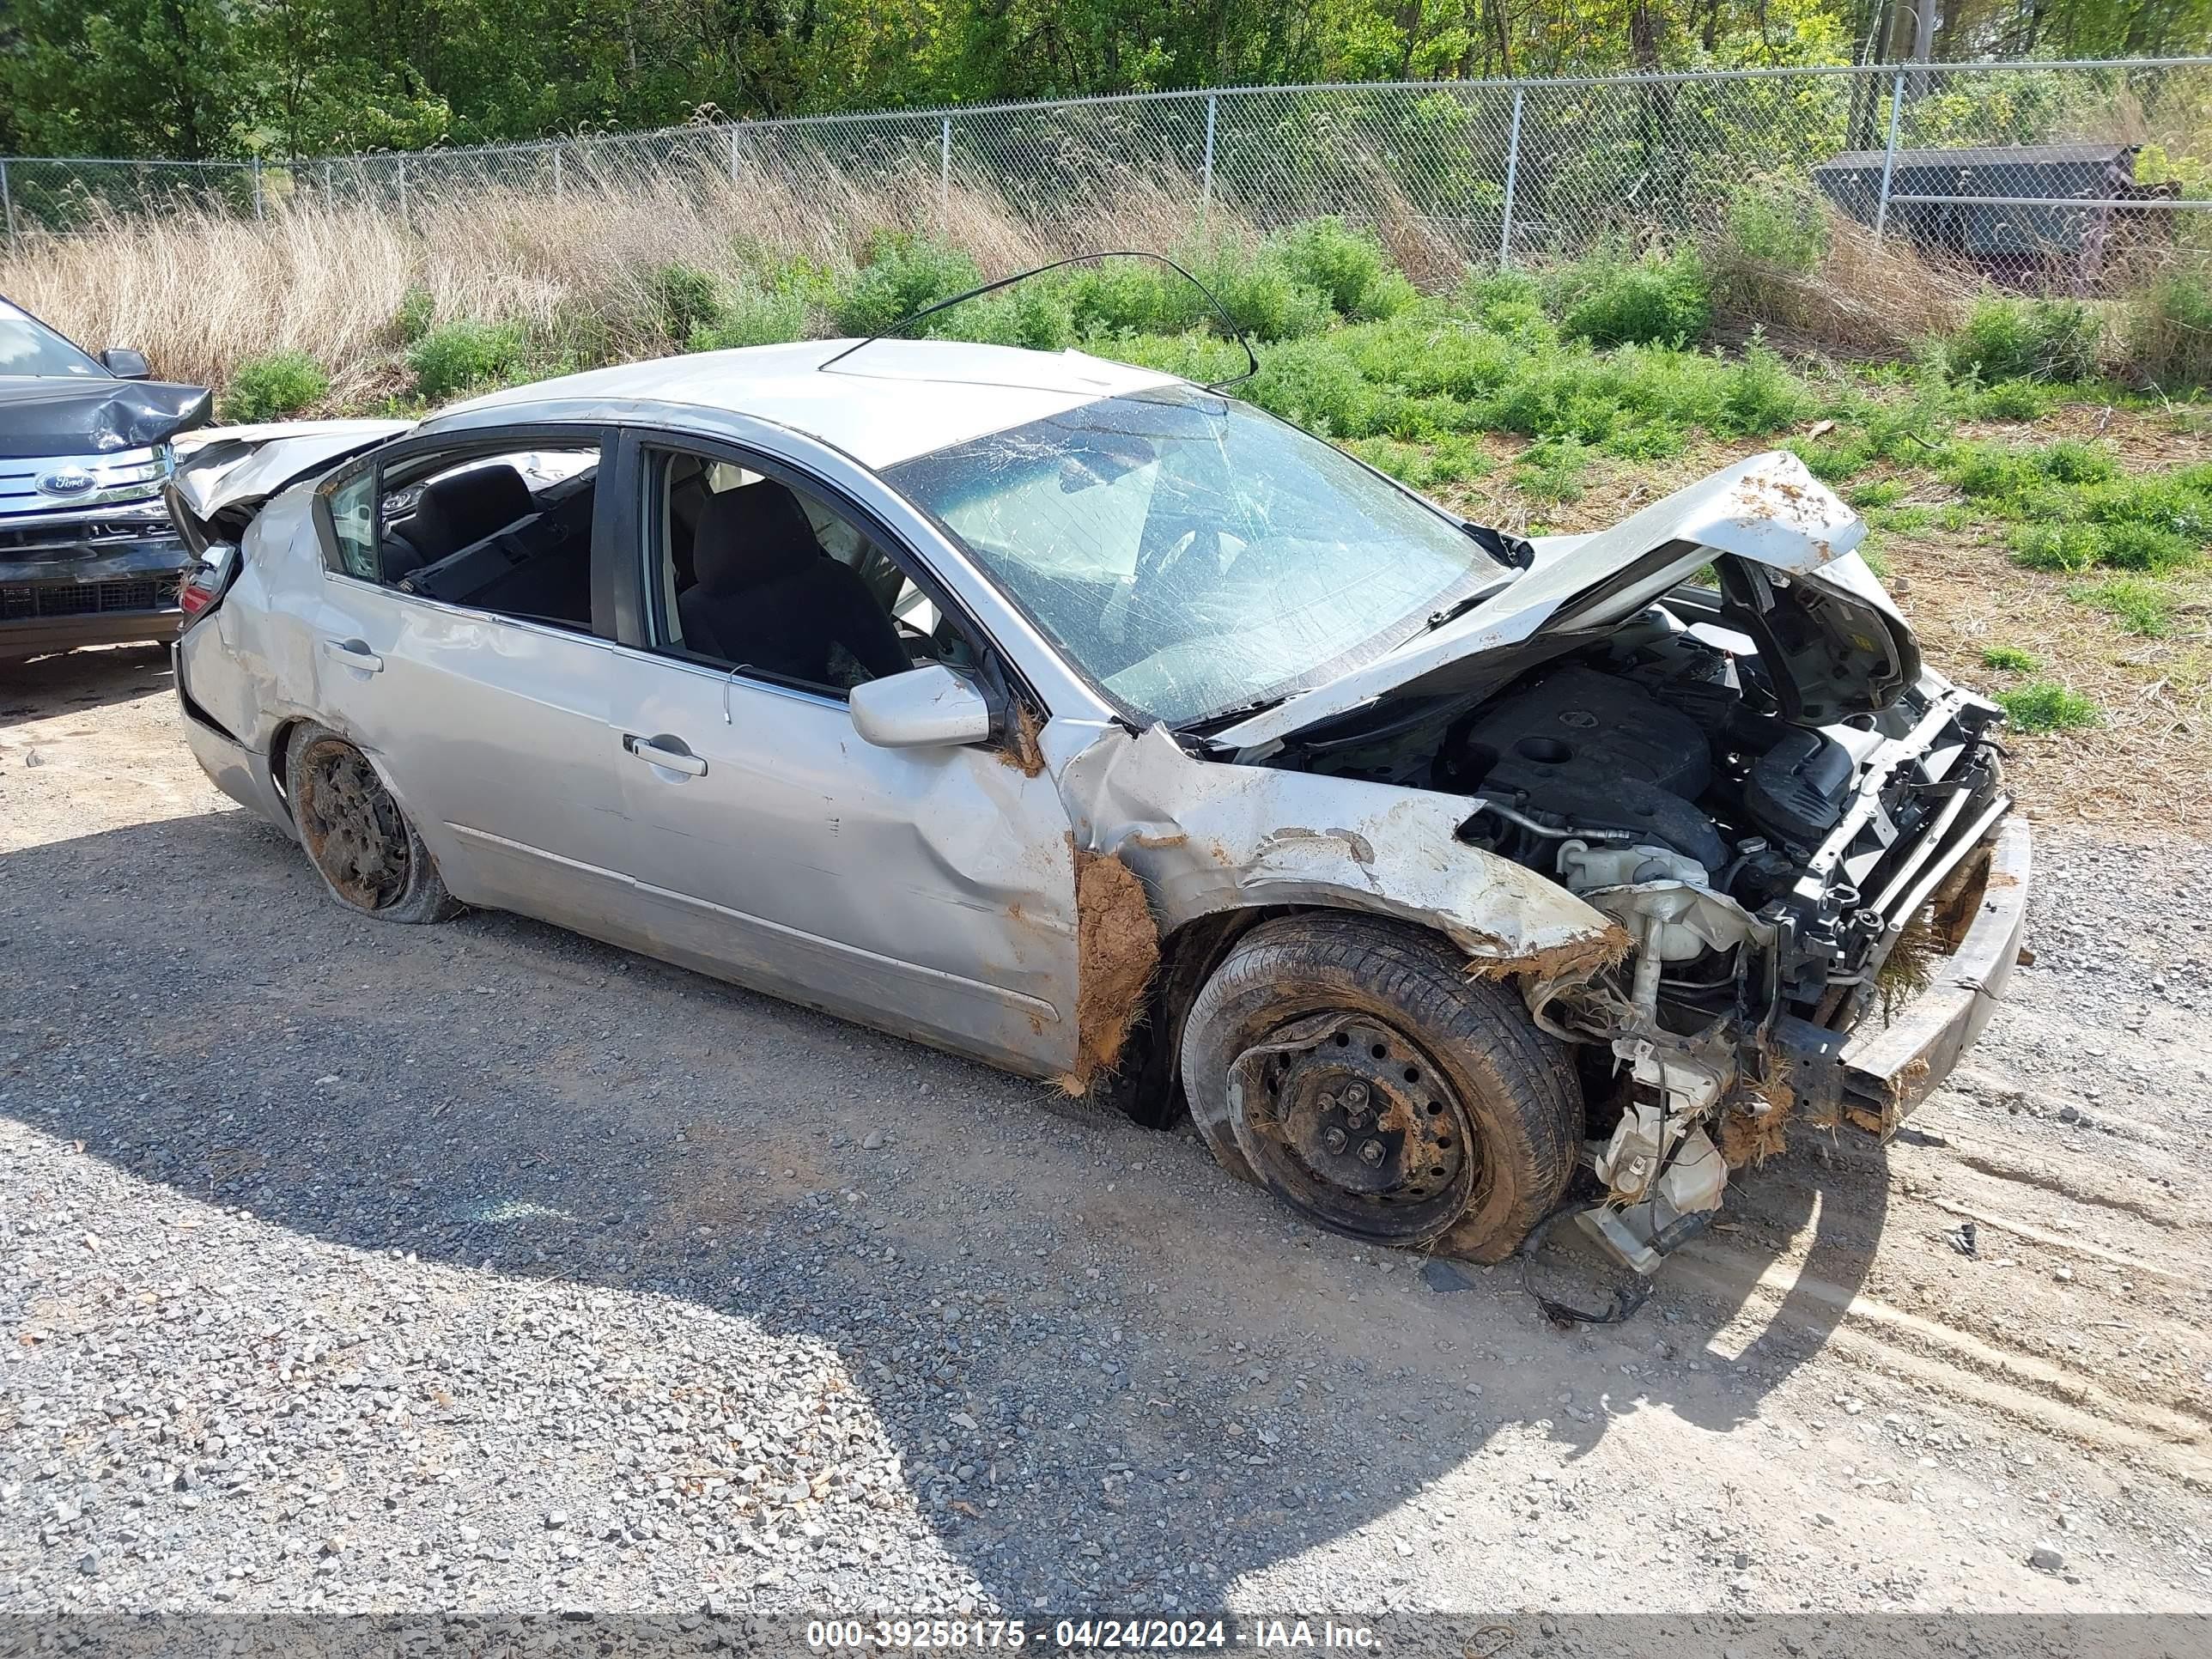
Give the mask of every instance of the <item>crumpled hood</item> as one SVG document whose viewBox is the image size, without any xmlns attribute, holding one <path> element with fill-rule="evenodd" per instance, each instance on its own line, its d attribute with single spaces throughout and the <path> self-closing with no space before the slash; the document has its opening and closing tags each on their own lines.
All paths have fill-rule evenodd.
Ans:
<svg viewBox="0 0 2212 1659">
<path fill-rule="evenodd" d="M 1531 568 L 1466 613 L 1363 666 L 1214 734 L 1218 744 L 1250 750 L 1387 697 L 1448 694 L 1499 684 L 1579 639 L 1596 636 L 1644 610 L 1710 562 L 1720 565 L 1731 596 L 1746 611 L 1741 625 L 1758 641 L 1790 703 L 1791 655 L 1802 654 L 1807 676 L 1833 653 L 1806 648 L 1814 641 L 1862 655 L 1870 706 L 1885 706 L 1918 675 L 1918 656 L 1910 629 L 1856 550 L 1866 532 L 1863 521 L 1790 453 L 1772 451 L 1733 465 L 1594 534 L 1540 538 Z M 1794 649 L 1775 650 L 1760 620 L 1779 606 L 1804 613 L 1805 629 L 1780 630 Z M 1807 718 L 1839 719 L 1838 687 L 1824 684 L 1796 700 Z"/>
<path fill-rule="evenodd" d="M 206 388 L 179 384 L 100 378 L 0 375 L 0 459 L 80 458 L 159 445 L 179 433 L 204 424 L 211 413 L 211 395 Z"/>
</svg>

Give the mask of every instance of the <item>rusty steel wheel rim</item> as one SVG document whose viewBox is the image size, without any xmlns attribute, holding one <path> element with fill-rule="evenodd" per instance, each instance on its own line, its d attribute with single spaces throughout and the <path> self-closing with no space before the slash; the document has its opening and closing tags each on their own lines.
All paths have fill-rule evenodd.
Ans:
<svg viewBox="0 0 2212 1659">
<path fill-rule="evenodd" d="M 302 775 L 296 786 L 298 825 L 312 859 L 334 890 L 348 902 L 367 912 L 387 908 L 406 891 L 411 870 L 410 839 L 401 811 L 365 757 L 349 744 L 330 739 L 310 745 L 302 757 Z"/>
<path fill-rule="evenodd" d="M 1262 1099 L 1248 1106 L 1252 1146 L 1262 1180 L 1287 1201 L 1335 1231 L 1380 1243 L 1410 1243 L 1433 1238 L 1465 1212 L 1480 1182 L 1484 1159 L 1473 1121 L 1453 1086 L 1415 1043 L 1383 1021 L 1353 1018 L 1309 1042 L 1272 1048 L 1258 1069 Z"/>
</svg>

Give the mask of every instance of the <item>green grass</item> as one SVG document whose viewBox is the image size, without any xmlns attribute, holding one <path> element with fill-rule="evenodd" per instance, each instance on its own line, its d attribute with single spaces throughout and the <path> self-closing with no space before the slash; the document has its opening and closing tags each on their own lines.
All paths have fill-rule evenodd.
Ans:
<svg viewBox="0 0 2212 1659">
<path fill-rule="evenodd" d="M 1590 462 L 1587 447 L 1575 437 L 1540 439 L 1524 452 L 1515 467 L 1514 482 L 1526 494 L 1540 501 L 1568 502 L 1579 499 L 1584 489 Z"/>
<path fill-rule="evenodd" d="M 2094 727 L 2103 723 L 2103 713 L 2092 700 L 2050 681 L 2035 681 L 2013 690 L 1996 692 L 1993 698 L 2005 711 L 2008 720 L 2020 730 L 2035 734 Z"/>
<path fill-rule="evenodd" d="M 521 373 L 529 359 L 529 342 L 520 325 L 457 321 L 430 329 L 408 350 L 407 360 L 419 397 L 434 402 L 505 382 Z"/>
<path fill-rule="evenodd" d="M 1983 665 L 1992 670 L 2020 673 L 2034 673 L 2040 665 L 2038 659 L 2022 647 L 2007 644 L 1996 644 L 1984 647 L 1980 654 Z"/>
<path fill-rule="evenodd" d="M 2067 589 L 2069 599 L 2113 617 L 2126 632 L 2146 637 L 2160 637 L 2170 632 L 2172 595 L 2160 584 L 2136 577 L 2114 577 L 2094 583 L 2075 583 Z"/>
<path fill-rule="evenodd" d="M 2102 322 L 2095 308 L 2082 301 L 1990 295 L 1977 302 L 1966 324 L 1944 344 L 1951 370 L 1990 382 L 2015 380 L 2087 380 L 2095 375 Z"/>
<path fill-rule="evenodd" d="M 321 401 L 329 392 L 330 379 L 319 361 L 302 350 L 287 349 L 251 359 L 240 365 L 224 388 L 217 406 L 219 419 L 230 423 L 254 423 L 299 415 Z"/>
</svg>

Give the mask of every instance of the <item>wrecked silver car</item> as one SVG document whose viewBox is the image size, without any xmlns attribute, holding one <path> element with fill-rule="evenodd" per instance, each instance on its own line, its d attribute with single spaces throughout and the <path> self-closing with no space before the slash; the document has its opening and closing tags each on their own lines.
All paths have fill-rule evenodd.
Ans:
<svg viewBox="0 0 2212 1659">
<path fill-rule="evenodd" d="M 1193 1121 L 1219 1162 L 1322 1225 L 1375 1242 L 1497 1261 L 1579 1192 L 1584 1225 L 1644 1272 L 1716 1213 L 1731 1168 L 1765 1155 L 1795 1123 L 1891 1132 L 1980 1030 L 2015 958 L 2024 910 L 2027 840 L 2002 787 L 1995 707 L 1923 668 L 1911 633 L 1854 549 L 1863 526 L 1786 453 L 1746 460 L 1597 534 L 1523 540 L 1456 519 L 1328 445 L 1205 387 L 1077 354 L 887 340 L 751 349 L 599 371 L 486 397 L 415 425 L 306 426 L 209 446 L 174 481 L 173 508 L 204 559 L 176 675 L 192 749 L 221 787 L 295 836 L 341 903 L 394 921 L 435 921 L 465 904 L 512 909 L 1119 1103 L 1147 1121 Z"/>
</svg>

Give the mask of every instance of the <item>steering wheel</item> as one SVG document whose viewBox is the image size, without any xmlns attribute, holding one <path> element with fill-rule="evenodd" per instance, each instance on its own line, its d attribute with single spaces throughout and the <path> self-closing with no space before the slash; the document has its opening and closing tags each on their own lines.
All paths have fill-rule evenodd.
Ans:
<svg viewBox="0 0 2212 1659">
<path fill-rule="evenodd" d="M 1148 611 L 1161 617 L 1182 613 L 1206 581 L 1220 574 L 1221 538 L 1218 526 L 1189 523 L 1187 526 L 1170 526 L 1157 542 L 1140 547 L 1131 583 L 1131 602 L 1143 604 Z"/>
</svg>

